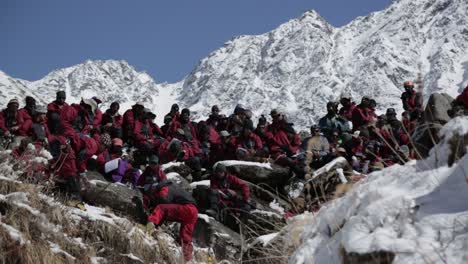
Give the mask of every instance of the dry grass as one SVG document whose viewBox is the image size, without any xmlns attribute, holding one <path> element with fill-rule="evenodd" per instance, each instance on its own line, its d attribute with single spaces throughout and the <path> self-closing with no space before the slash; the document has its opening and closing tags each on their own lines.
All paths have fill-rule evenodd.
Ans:
<svg viewBox="0 0 468 264">
<path fill-rule="evenodd" d="M 136 230 L 130 237 L 127 231 L 132 230 L 134 223 L 130 222 L 123 224 L 115 225 L 100 221 L 89 221 L 85 219 L 78 220 L 70 218 L 70 208 L 57 201 L 53 205 L 45 201 L 41 195 L 37 186 L 12 181 L 0 180 L 0 193 L 4 195 L 21 192 L 27 195 L 27 206 L 14 200 L 5 200 L 0 202 L 1 222 L 19 231 L 26 243 L 21 244 L 9 235 L 6 229 L 0 227 L 0 263 L 42 263 L 46 264 L 61 263 L 91 263 L 91 257 L 104 257 L 110 263 L 135 263 L 135 261 L 120 255 L 131 253 L 147 263 L 177 263 L 178 259 L 175 255 L 174 250 L 170 248 L 165 240 L 155 236 L 152 244 L 148 242 L 148 238 L 140 230 Z M 65 253 L 52 253 L 50 242 L 58 245 Z M 66 203 L 67 199 L 62 197 L 56 200 Z M 79 238 L 84 243 L 79 243 L 75 238 Z"/>
</svg>

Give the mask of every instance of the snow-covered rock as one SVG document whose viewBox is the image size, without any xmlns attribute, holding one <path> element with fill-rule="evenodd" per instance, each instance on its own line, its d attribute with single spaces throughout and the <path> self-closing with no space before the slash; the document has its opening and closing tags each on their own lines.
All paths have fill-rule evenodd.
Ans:
<svg viewBox="0 0 468 264">
<path fill-rule="evenodd" d="M 465 263 L 468 259 L 466 248 L 468 235 L 466 224 L 468 220 L 468 206 L 465 201 L 468 197 L 467 187 L 468 155 L 464 154 L 457 162 L 449 166 L 452 149 L 450 144 L 454 136 L 462 136 L 468 134 L 468 117 L 460 117 L 451 121 L 440 131 L 441 143 L 434 148 L 427 159 L 416 162 L 411 162 L 403 166 L 396 165 L 371 174 L 343 197 L 323 206 L 317 215 L 302 215 L 292 220 L 286 229 L 294 230 L 298 226 L 297 222 L 303 222 L 301 244 L 290 259 L 290 263 L 342 263 L 342 258 L 350 254 L 363 255 L 382 252 L 389 252 L 395 255 L 392 263 Z M 466 149 L 466 142 L 461 147 Z"/>
</svg>

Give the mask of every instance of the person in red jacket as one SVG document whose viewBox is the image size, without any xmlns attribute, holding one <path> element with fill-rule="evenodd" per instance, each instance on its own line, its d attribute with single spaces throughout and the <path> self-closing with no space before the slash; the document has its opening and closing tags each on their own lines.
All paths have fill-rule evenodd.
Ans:
<svg viewBox="0 0 468 264">
<path fill-rule="evenodd" d="M 269 147 L 270 151 L 270 155 L 275 159 L 279 158 L 280 156 L 287 157 L 292 157 L 298 150 L 301 144 L 300 137 L 295 131 L 291 123 L 283 126 L 284 127 L 275 134 L 274 134 Z"/>
<path fill-rule="evenodd" d="M 18 112 L 19 104 L 19 103 L 17 99 L 11 99 L 7 105 L 7 108 L 3 110 L 0 114 L 0 135 L 2 134 L 6 136 L 7 136 L 11 135 L 9 134 L 18 135 L 20 127 L 22 126 L 21 119 L 20 121 Z"/>
<path fill-rule="evenodd" d="M 24 108 L 20 109 L 18 112 L 18 119 L 19 119 L 21 124 L 23 124 L 19 127 L 18 134 L 18 135 L 23 136 L 27 136 L 28 132 L 31 127 L 33 123 L 32 117 L 35 111 L 36 105 L 36 101 L 33 97 L 27 96 L 25 99 L 26 104 Z"/>
<path fill-rule="evenodd" d="M 191 121 L 190 120 L 190 111 L 188 108 L 184 108 L 181 113 L 179 120 L 173 120 L 170 128 L 167 135 L 171 138 L 174 138 L 176 134 L 178 129 L 182 129 L 183 131 L 184 136 L 184 140 L 192 145 L 197 146 L 199 146 L 199 140 L 198 133 L 195 127 Z"/>
<path fill-rule="evenodd" d="M 124 113 L 123 118 L 123 122 L 122 126 L 123 132 L 123 138 L 124 142 L 132 143 L 133 145 L 133 133 L 136 120 L 144 113 L 144 107 L 143 103 L 139 102 L 138 102 L 134 105 L 133 105 L 131 109 L 129 109 Z"/>
<path fill-rule="evenodd" d="M 405 81 L 404 83 L 404 87 L 405 91 L 402 93 L 401 98 L 404 110 L 411 112 L 418 109 L 422 109 L 422 95 L 414 90 L 414 86 L 413 82 L 409 81 Z"/>
<path fill-rule="evenodd" d="M 261 141 L 260 137 L 253 133 L 254 128 L 251 120 L 245 120 L 241 135 L 232 138 L 232 143 L 236 148 L 237 159 L 244 160 L 250 159 L 257 155 L 262 155 L 261 151 L 263 147 L 262 141 Z"/>
<path fill-rule="evenodd" d="M 36 109 L 32 119 L 33 122 L 29 129 L 27 133 L 33 140 L 36 146 L 39 145 L 44 146 L 48 144 L 48 138 L 50 134 L 47 124 L 47 120 L 46 116 L 47 110 L 44 106 L 37 106 Z"/>
<path fill-rule="evenodd" d="M 152 184 L 159 183 L 164 180 L 167 180 L 166 174 L 165 174 L 160 165 L 160 159 L 155 155 L 151 155 L 148 159 L 149 165 L 145 169 L 138 180 L 137 185 L 142 187 L 147 190 Z M 168 195 L 168 187 L 160 188 L 158 193 L 158 197 L 164 197 Z M 147 199 L 145 205 L 147 206 L 149 201 Z"/>
<path fill-rule="evenodd" d="M 351 96 L 346 95 L 342 95 L 340 99 L 340 103 L 342 106 L 339 110 L 339 115 L 345 118 L 349 121 L 353 120 L 352 119 L 352 113 L 356 105 L 354 102 L 352 102 Z"/>
<path fill-rule="evenodd" d="M 110 134 L 112 138 L 121 138 L 122 136 L 122 132 L 123 118 L 121 114 L 120 116 L 119 110 L 120 106 L 118 102 L 112 102 L 109 109 L 107 109 L 103 115 L 102 120 L 102 124 L 101 122 L 103 132 L 106 132 Z"/>
<path fill-rule="evenodd" d="M 361 103 L 357 106 L 356 106 L 352 112 L 352 117 L 353 131 L 366 129 L 368 125 L 370 125 L 374 117 L 370 108 L 370 98 L 366 96 L 364 96 L 361 101 Z"/>
<path fill-rule="evenodd" d="M 94 121 L 96 117 L 96 112 L 97 106 L 96 102 L 92 99 L 82 99 L 80 104 L 73 104 L 63 109 L 60 116 L 63 125 L 67 131 L 67 135 L 73 130 L 79 134 L 86 135 L 93 134 L 93 130 L 94 131 L 100 127 L 100 122 L 98 126 L 94 125 Z"/>
<path fill-rule="evenodd" d="M 151 202 L 151 205 L 155 205 L 154 209 L 147 220 L 152 225 L 158 226 L 165 221 L 180 222 L 179 236 L 183 254 L 185 261 L 190 261 L 192 257 L 193 247 L 192 241 L 193 233 L 198 217 L 198 210 L 196 206 L 196 203 L 191 194 L 187 192 L 171 182 L 167 181 L 162 181 L 152 185 L 149 189 L 145 191 L 145 196 L 147 196 Z M 161 189 L 166 189 L 168 190 L 166 195 L 161 196 Z"/>
<path fill-rule="evenodd" d="M 65 102 L 66 98 L 66 94 L 65 91 L 58 91 L 56 94 L 56 100 L 52 102 L 47 105 L 47 112 L 48 110 L 47 116 L 50 117 L 48 116 L 52 113 L 57 113 L 60 115 L 62 111 L 62 110 L 66 109 L 69 105 Z"/>
<path fill-rule="evenodd" d="M 69 139 L 61 133 L 60 124 L 55 127 L 52 127 L 51 133 L 48 138 L 49 148 L 53 158 L 52 162 L 50 163 L 49 172 L 52 179 L 59 191 L 70 194 L 73 199 L 81 200 L 78 171 L 76 164 L 76 154 L 70 143 Z"/>
<path fill-rule="evenodd" d="M 155 141 L 153 133 L 153 128 L 151 125 L 151 118 L 152 112 L 146 108 L 142 111 L 145 112 L 135 121 L 133 130 L 133 134 L 134 142 L 135 146 L 146 153 L 151 153 L 156 150 L 154 142 Z"/>
<path fill-rule="evenodd" d="M 220 163 L 215 164 L 213 175 L 210 177 L 210 189 L 215 192 L 211 192 L 213 196 L 210 200 L 210 210 L 207 210 L 207 213 L 219 219 L 221 210 L 225 208 L 235 208 L 247 211 L 250 211 L 250 189 L 247 183 L 235 176 L 228 173 L 226 166 Z"/>
</svg>

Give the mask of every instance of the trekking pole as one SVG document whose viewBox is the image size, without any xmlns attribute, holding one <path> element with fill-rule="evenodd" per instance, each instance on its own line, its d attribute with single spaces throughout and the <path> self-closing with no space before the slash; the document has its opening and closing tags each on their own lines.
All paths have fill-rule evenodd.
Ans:
<svg viewBox="0 0 468 264">
<path fill-rule="evenodd" d="M 400 160 L 403 163 L 401 164 L 405 164 L 405 162 L 400 156 L 398 153 L 388 142 L 378 131 L 374 131 L 375 134 L 378 135 L 381 140 L 384 141 L 384 142 L 392 151 Z"/>
</svg>

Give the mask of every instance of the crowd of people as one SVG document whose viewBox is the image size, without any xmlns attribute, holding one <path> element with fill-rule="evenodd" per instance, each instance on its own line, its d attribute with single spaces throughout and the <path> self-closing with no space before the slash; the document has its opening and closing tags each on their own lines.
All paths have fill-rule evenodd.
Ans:
<svg viewBox="0 0 468 264">
<path fill-rule="evenodd" d="M 192 122 L 190 109 L 185 108 L 180 111 L 177 104 L 172 105 L 170 112 L 164 116 L 164 125 L 158 126 L 155 122 L 156 114 L 138 102 L 121 115 L 119 102 L 114 102 L 103 113 L 98 106 L 103 102 L 98 98 L 82 99 L 79 104 L 67 104 L 65 91 L 58 91 L 55 100 L 46 106 L 37 105 L 35 99 L 29 96 L 25 98 L 25 106 L 19 110 L 20 102 L 16 99 L 10 100 L 0 115 L 0 136 L 13 145 L 13 157 L 20 157 L 30 143 L 38 149 L 46 148 L 54 156 L 46 172 L 59 189 L 80 199 L 80 189 L 87 184 L 87 170 L 98 170 L 111 181 L 125 183 L 139 188 L 144 194 L 143 206 L 152 211 L 147 220 L 157 226 L 164 220 L 182 222 L 180 234 L 185 260 L 191 259 L 192 244 L 191 239 L 198 213 L 195 200 L 190 194 L 168 181 L 160 165 L 173 161 L 185 162 L 192 170 L 191 182 L 201 180 L 203 168 L 213 172 L 211 176 L 211 188 L 216 191 L 209 212 L 216 216 L 224 205 L 243 207 L 249 204 L 249 187 L 245 182 L 228 172 L 225 167 L 219 164 L 213 168 L 214 163 L 223 160 L 268 161 L 291 168 L 297 178 L 308 180 L 315 170 L 337 157 L 345 157 L 356 171 L 366 173 L 416 158 L 418 154 L 412 143 L 411 135 L 422 118 L 422 95 L 415 90 L 413 82 L 405 82 L 401 98 L 404 110 L 400 117 L 394 108 L 388 108 L 384 115 L 377 115 L 375 110 L 377 102 L 365 95 L 357 105 L 350 95 L 341 95 L 339 102 L 328 102 L 326 106 L 327 114 L 310 127 L 310 136 L 301 140 L 299 134 L 283 113 L 275 109 L 271 110 L 269 119 L 262 115 L 254 127 L 252 111 L 238 104 L 231 115 L 224 115 L 218 106 L 214 105 L 206 121 Z M 451 114 L 455 116 L 468 113 L 468 86 L 454 101 Z M 132 159 L 126 159 L 123 154 L 132 148 Z"/>
</svg>

